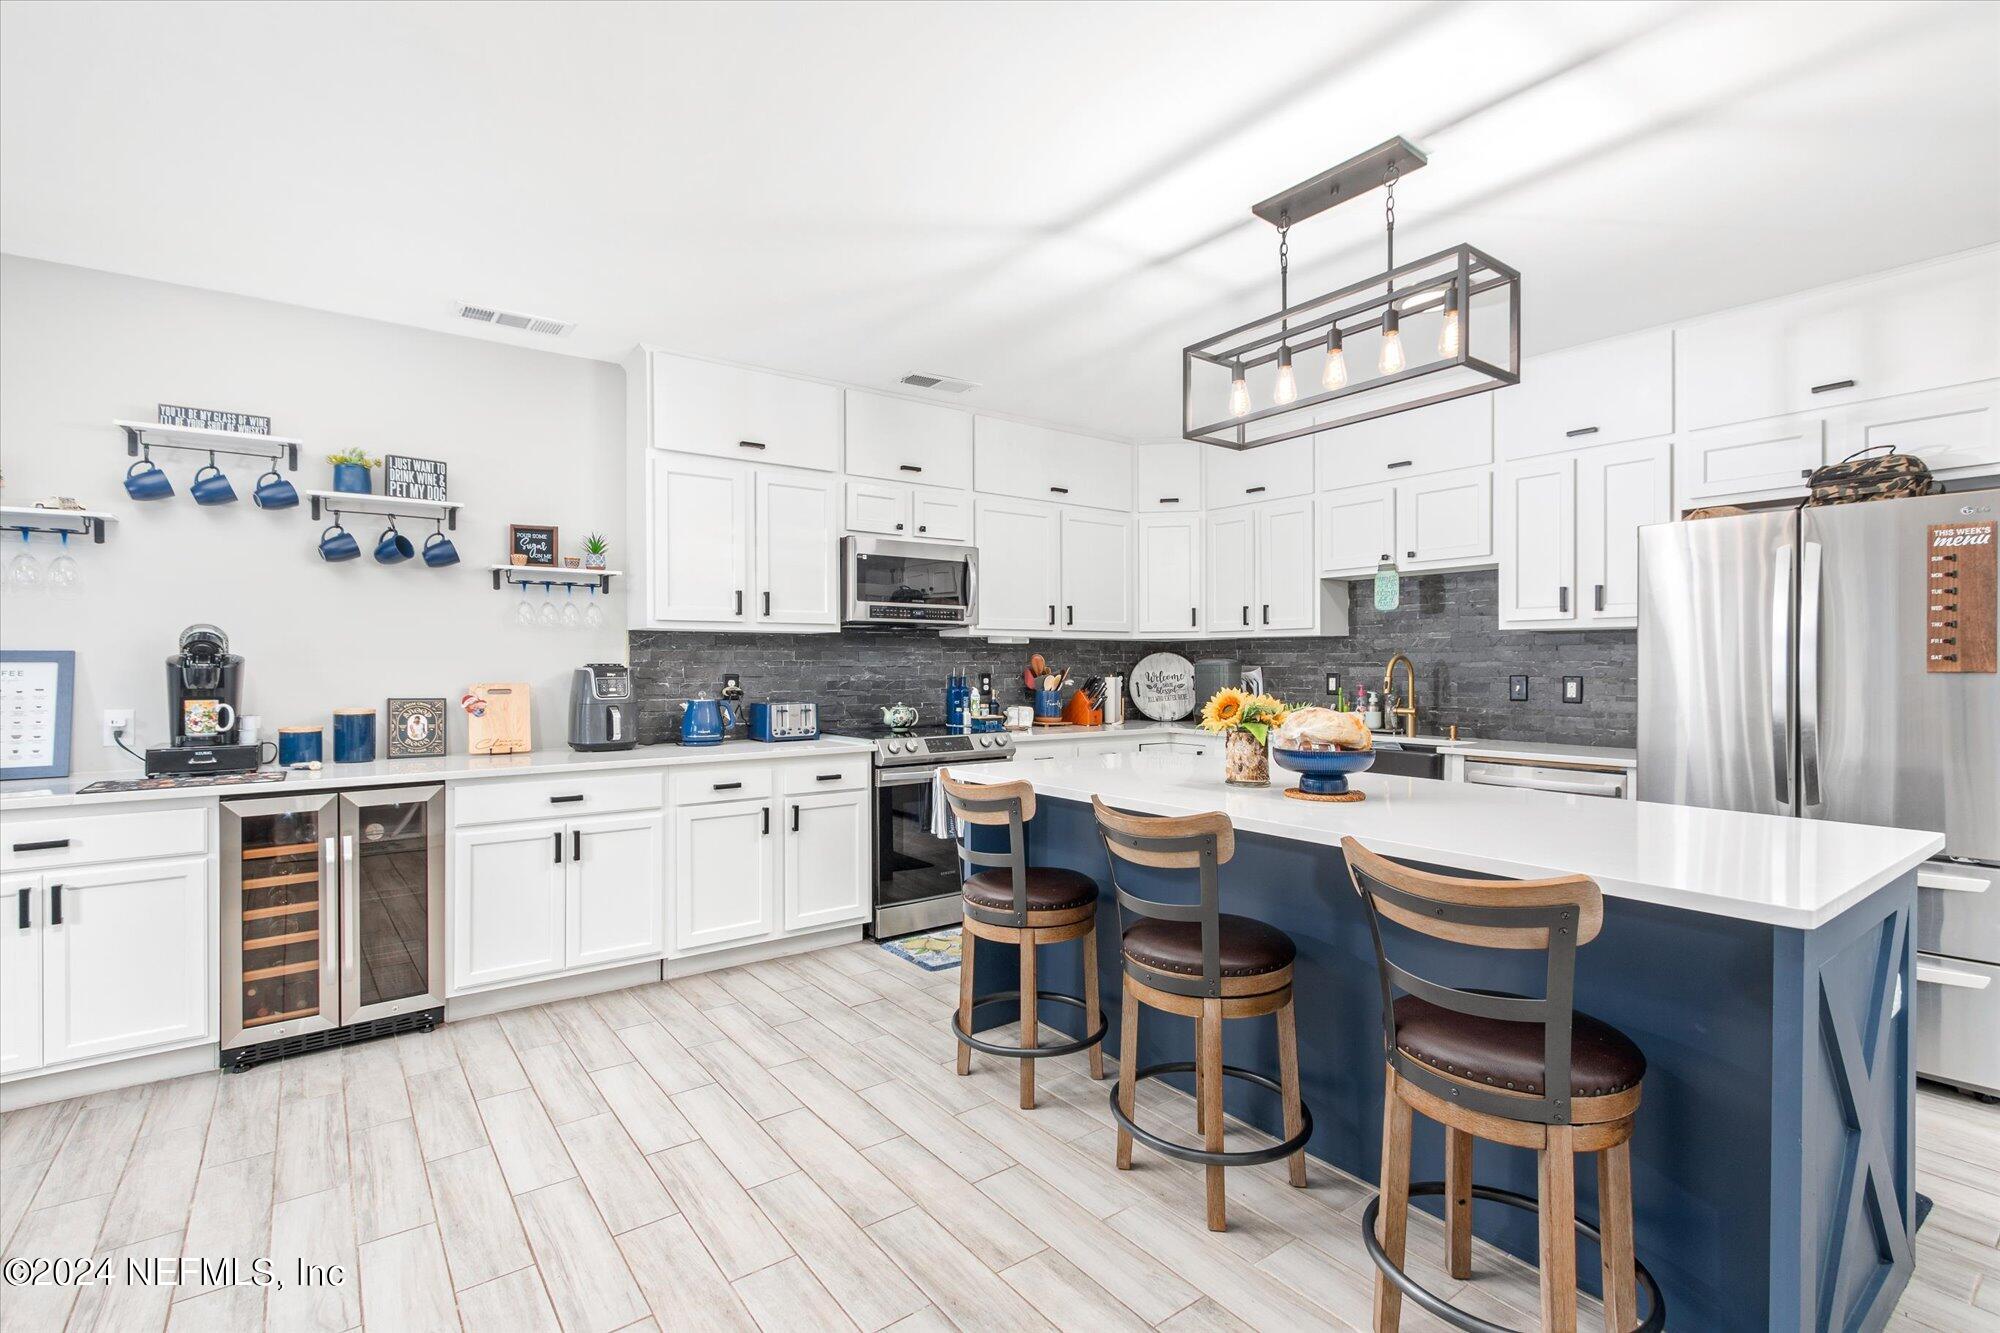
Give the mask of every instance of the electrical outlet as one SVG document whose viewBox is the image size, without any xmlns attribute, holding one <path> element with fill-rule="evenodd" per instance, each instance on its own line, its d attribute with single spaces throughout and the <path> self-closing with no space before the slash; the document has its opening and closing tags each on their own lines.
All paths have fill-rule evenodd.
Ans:
<svg viewBox="0 0 2000 1333">
<path fill-rule="evenodd" d="M 1510 675 L 1508 689 L 1508 697 L 1510 701 L 1526 701 L 1529 697 L 1529 677 L 1525 675 Z"/>
<path fill-rule="evenodd" d="M 1340 688 L 1340 673 L 1328 670 L 1325 674 L 1325 686 L 1326 694 L 1330 697 L 1337 695 Z"/>
<path fill-rule="evenodd" d="M 102 717 L 102 744 L 108 748 L 116 745 L 115 733 L 122 729 L 128 744 L 133 743 L 135 739 L 132 733 L 134 714 L 133 709 L 104 709 Z"/>
<path fill-rule="evenodd" d="M 1562 689 L 1563 693 L 1563 701 L 1567 704 L 1579 704 L 1583 701 L 1584 689 L 1584 678 L 1580 676 L 1564 676 Z"/>
<path fill-rule="evenodd" d="M 739 673 L 729 672 L 724 675 L 720 693 L 722 698 L 734 700 L 740 698 L 743 692 Z"/>
<path fill-rule="evenodd" d="M 982 672 L 979 676 L 979 690 L 982 696 L 990 696 L 992 691 L 992 672 Z"/>
</svg>

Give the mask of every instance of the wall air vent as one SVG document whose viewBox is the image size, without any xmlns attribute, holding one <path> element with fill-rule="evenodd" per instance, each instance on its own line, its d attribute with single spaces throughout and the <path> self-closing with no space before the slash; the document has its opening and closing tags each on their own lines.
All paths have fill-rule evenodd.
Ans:
<svg viewBox="0 0 2000 1333">
<path fill-rule="evenodd" d="M 458 306 L 458 314 L 462 317 L 480 322 L 548 336 L 562 336 L 574 328 L 575 323 L 464 304 Z"/>
<path fill-rule="evenodd" d="M 914 372 L 903 376 L 899 382 L 906 386 L 946 393 L 963 394 L 980 386 L 974 382 L 952 377 L 921 372 Z"/>
</svg>

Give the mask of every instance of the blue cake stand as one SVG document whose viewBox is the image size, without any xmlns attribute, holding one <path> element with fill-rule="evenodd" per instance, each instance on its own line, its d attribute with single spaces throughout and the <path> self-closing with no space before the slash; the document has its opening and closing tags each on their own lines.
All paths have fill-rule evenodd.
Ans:
<svg viewBox="0 0 2000 1333">
<path fill-rule="evenodd" d="M 1324 750 L 1292 750 L 1273 747 L 1270 753 L 1274 762 L 1301 775 L 1297 791 L 1302 799 L 1360 799 L 1362 794 L 1349 788 L 1346 775 L 1371 768 L 1374 760 L 1373 752 Z"/>
</svg>

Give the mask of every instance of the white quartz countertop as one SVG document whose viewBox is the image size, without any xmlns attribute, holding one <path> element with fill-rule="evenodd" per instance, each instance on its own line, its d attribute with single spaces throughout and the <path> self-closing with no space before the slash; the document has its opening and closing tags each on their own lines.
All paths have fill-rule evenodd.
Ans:
<svg viewBox="0 0 2000 1333">
<path fill-rule="evenodd" d="M 144 776 L 136 769 L 59 779 L 27 779 L 0 784 L 0 812 L 207 797 L 251 797 L 340 788 L 531 775 L 549 776 L 747 760 L 772 762 L 832 753 L 867 753 L 873 750 L 870 741 L 827 735 L 815 740 L 767 743 L 735 739 L 711 746 L 649 745 L 628 750 L 585 753 L 562 748 L 502 756 L 451 755 L 434 758 L 381 760 L 357 764 L 326 764 L 318 772 L 292 771 L 281 781 L 78 795 L 81 788 L 106 779 L 131 780 Z"/>
<path fill-rule="evenodd" d="M 1472 738 L 1455 740 L 1440 736 L 1420 736 L 1414 739 L 1436 746 L 1441 753 L 1462 755 L 1466 758 L 1590 764 L 1611 768 L 1636 769 L 1636 749 L 1534 741 L 1483 740 Z M 1030 732 L 1017 731 L 1012 733 L 1017 748 L 1063 743 L 1087 743 L 1139 736 L 1148 739 L 1182 738 L 1215 742 L 1218 738 L 1201 730 L 1191 719 L 1169 722 L 1135 719 L 1121 725 L 1098 728 L 1038 728 Z M 1380 732 L 1377 739 L 1386 746 L 1398 739 L 1388 732 Z"/>
<path fill-rule="evenodd" d="M 1222 810 L 1242 832 L 1333 846 L 1349 835 L 1381 854 L 1523 879 L 1577 873 L 1591 876 L 1609 896 L 1805 930 L 1821 925 L 1944 848 L 1942 834 L 1362 773 L 1349 780 L 1368 797 L 1358 803 L 1309 803 L 1283 797 L 1280 785 L 1296 785 L 1296 775 L 1273 766 L 1270 789 L 1230 788 L 1211 762 L 1181 755 L 1086 753 L 1074 759 L 968 766 L 962 776 L 982 782 L 1026 780 L 1042 795 L 1087 802 L 1094 793 L 1120 808 L 1165 816 Z"/>
<path fill-rule="evenodd" d="M 1190 739 L 1216 739 L 1201 731 L 1192 721 L 1161 722 L 1136 717 L 1122 724 L 1102 727 L 1038 727 L 1030 731 L 1010 731 L 1016 748 L 1042 744 L 1105 741 L 1121 738 L 1164 739 L 1180 736 Z"/>
</svg>

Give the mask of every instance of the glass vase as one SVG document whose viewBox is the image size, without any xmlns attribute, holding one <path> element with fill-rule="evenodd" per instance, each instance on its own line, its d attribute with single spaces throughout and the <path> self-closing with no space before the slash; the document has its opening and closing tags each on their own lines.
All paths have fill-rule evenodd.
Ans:
<svg viewBox="0 0 2000 1333">
<path fill-rule="evenodd" d="M 1224 744 L 1225 780 L 1229 785 L 1260 787 L 1269 785 L 1269 755 L 1266 743 L 1258 740 L 1250 731 L 1238 729 L 1226 732 Z"/>
</svg>

